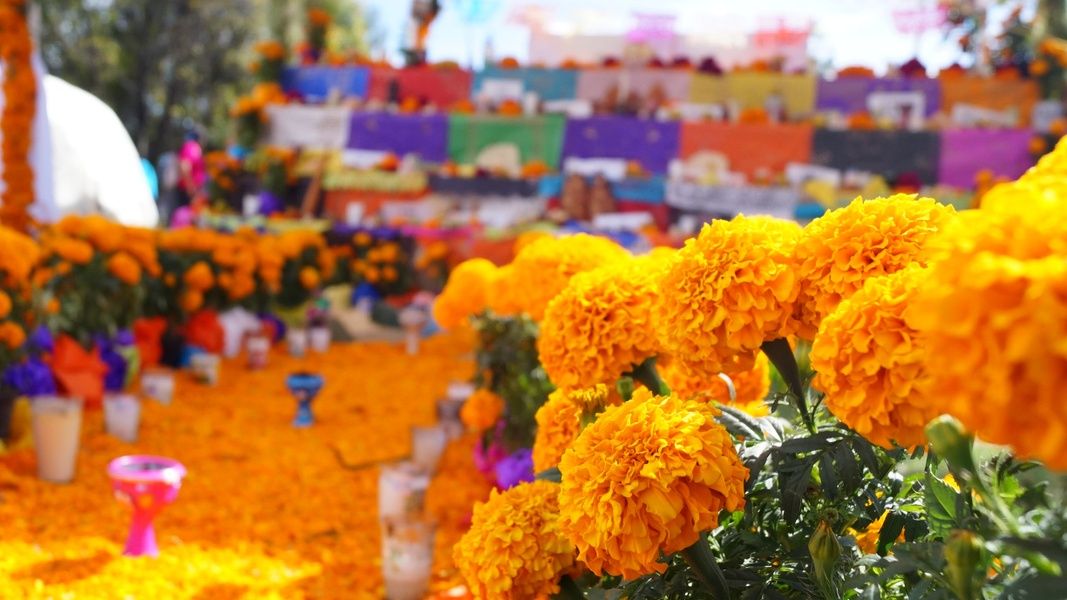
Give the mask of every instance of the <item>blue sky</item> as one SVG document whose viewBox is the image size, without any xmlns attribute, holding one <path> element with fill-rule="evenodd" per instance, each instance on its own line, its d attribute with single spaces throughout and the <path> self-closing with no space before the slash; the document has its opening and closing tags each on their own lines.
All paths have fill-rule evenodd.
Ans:
<svg viewBox="0 0 1067 600">
<path fill-rule="evenodd" d="M 817 35 L 809 47 L 819 61 L 828 61 L 839 67 L 858 64 L 881 70 L 891 63 L 899 64 L 916 55 L 929 67 L 947 66 L 957 59 L 956 45 L 936 30 L 918 36 L 900 32 L 894 24 L 893 12 L 935 6 L 938 0 L 752 0 L 745 2 L 730 0 L 442 0 L 444 9 L 431 31 L 429 44 L 431 60 L 454 60 L 464 65 L 480 64 L 487 37 L 491 38 L 495 56 L 514 56 L 522 60 L 526 58 L 529 36 L 527 28 L 508 22 L 513 10 L 523 5 L 539 5 L 556 16 L 555 23 L 585 32 L 623 33 L 630 27 L 632 13 L 639 12 L 676 15 L 679 28 L 688 34 L 736 34 L 750 31 L 769 18 L 784 17 L 793 22 L 813 21 Z M 387 45 L 391 50 L 400 46 L 410 5 L 410 0 L 360 0 L 375 10 L 388 35 Z M 478 4 L 499 5 L 489 23 L 472 25 L 464 21 L 463 13 Z M 997 7 L 990 22 L 998 22 L 1009 8 Z M 1022 0 L 1031 6 L 1034 0 Z"/>
</svg>

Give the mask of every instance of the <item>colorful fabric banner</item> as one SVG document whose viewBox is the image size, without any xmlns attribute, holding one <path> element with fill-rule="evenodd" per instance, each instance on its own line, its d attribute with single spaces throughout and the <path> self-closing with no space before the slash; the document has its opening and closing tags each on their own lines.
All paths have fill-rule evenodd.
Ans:
<svg viewBox="0 0 1067 600">
<path fill-rule="evenodd" d="M 572 70 L 528 67 L 515 69 L 504 69 L 494 66 L 488 66 L 483 70 L 475 73 L 473 87 L 475 96 L 481 91 L 483 82 L 488 79 L 518 80 L 523 82 L 524 90 L 528 92 L 534 92 L 543 100 L 547 101 L 558 100 L 569 100 L 577 98 L 577 92 L 578 70 Z"/>
<path fill-rule="evenodd" d="M 809 125 L 773 124 L 732 124 L 716 122 L 688 122 L 681 125 L 680 157 L 684 159 L 702 151 L 710 151 L 720 153 L 728 159 L 730 171 L 743 173 L 751 178 L 763 171 L 772 174 L 783 172 L 789 163 L 810 163 L 813 128 Z"/>
<path fill-rule="evenodd" d="M 1017 109 L 1020 119 L 1019 125 L 1029 125 L 1032 111 L 1039 98 L 1039 91 L 1036 82 L 1028 80 L 1003 80 L 992 78 L 970 77 L 959 77 L 941 79 L 942 97 L 942 105 L 945 112 L 950 113 L 956 104 L 966 104 L 994 110 Z"/>
<path fill-rule="evenodd" d="M 665 196 L 666 178 L 655 176 L 650 178 L 640 179 L 626 179 L 615 181 L 609 181 L 614 199 L 639 204 L 663 204 Z M 551 175 L 541 178 L 539 188 L 539 195 L 543 197 L 559 197 L 562 193 L 564 175 Z"/>
<path fill-rule="evenodd" d="M 965 129 L 941 131 L 941 154 L 939 170 L 939 183 L 966 188 L 974 186 L 976 176 L 980 170 L 988 170 L 995 175 L 1015 179 L 1024 173 L 1034 162 L 1029 150 L 1029 144 L 1032 134 L 1028 129 L 1000 130 L 982 129 Z"/>
<path fill-rule="evenodd" d="M 270 123 L 268 140 L 271 145 L 295 148 L 328 149 L 337 149 L 344 148 L 348 139 L 348 124 L 352 116 L 352 111 L 345 107 L 290 104 L 269 106 L 267 110 Z"/>
<path fill-rule="evenodd" d="M 448 119 L 448 155 L 454 161 L 461 164 L 473 163 L 480 152 L 488 146 L 507 142 L 517 146 L 523 162 L 539 159 L 554 169 L 559 167 L 565 121 L 561 115 L 548 115 L 529 117 L 513 117 L 470 115 L 451 115 Z"/>
<path fill-rule="evenodd" d="M 803 199 L 801 193 L 791 188 L 735 186 L 707 186 L 685 182 L 668 182 L 666 189 L 666 204 L 672 208 L 704 215 L 731 217 L 741 213 L 749 216 L 756 215 L 767 215 L 787 219 L 793 218 L 796 207 Z"/>
<path fill-rule="evenodd" d="M 656 121 L 626 117 L 598 116 L 585 119 L 572 119 L 567 122 L 563 148 L 563 157 L 600 158 L 619 158 L 638 161 L 645 169 L 657 174 L 666 173 L 670 161 L 678 155 L 680 123 L 671 121 Z"/>
<path fill-rule="evenodd" d="M 356 112 L 350 122 L 348 148 L 389 151 L 398 155 L 417 154 L 421 159 L 431 162 L 444 162 L 448 156 L 448 119 L 443 115 L 409 115 L 380 112 Z"/>
<path fill-rule="evenodd" d="M 941 83 L 938 79 L 918 78 L 879 78 L 847 77 L 830 81 L 822 80 L 818 81 L 816 106 L 818 111 L 835 111 L 848 115 L 868 110 L 867 97 L 876 92 L 921 92 L 925 98 L 925 115 L 930 116 L 937 113 L 941 108 Z"/>
<path fill-rule="evenodd" d="M 815 129 L 813 137 L 812 163 L 842 170 L 855 170 L 881 174 L 892 181 L 902 174 L 910 173 L 918 176 L 924 184 L 935 184 L 937 180 L 940 157 L 940 138 L 937 132 L 880 131 L 840 131 Z"/>
<path fill-rule="evenodd" d="M 312 102 L 325 100 L 333 90 L 337 90 L 343 97 L 353 97 L 366 98 L 370 77 L 370 70 L 365 67 L 304 66 L 285 69 L 282 74 L 281 84 L 286 93 L 294 93 Z"/>
<path fill-rule="evenodd" d="M 648 98 L 659 90 L 667 101 L 684 101 L 690 97 L 690 85 L 694 74 L 686 70 L 639 68 L 606 68 L 581 70 L 577 80 L 577 98 L 595 102 L 603 100 L 615 90 L 621 99 L 631 92 L 643 98 Z"/>
<path fill-rule="evenodd" d="M 724 104 L 732 101 L 737 103 L 741 109 L 758 107 L 765 108 L 770 97 L 777 95 L 791 117 L 810 114 L 814 110 L 816 82 L 814 76 L 797 74 L 765 73 L 732 73 L 721 76 L 698 74 L 694 76 L 691 87 L 690 102 L 704 104 Z"/>
<path fill-rule="evenodd" d="M 373 68 L 370 75 L 369 98 L 384 101 L 389 100 L 390 86 L 393 81 L 397 82 L 400 102 L 408 98 L 414 98 L 442 108 L 447 107 L 461 100 L 469 99 L 471 95 L 472 74 L 468 71 L 457 69 L 445 69 L 426 66 L 411 68 L 397 69 Z"/>
</svg>

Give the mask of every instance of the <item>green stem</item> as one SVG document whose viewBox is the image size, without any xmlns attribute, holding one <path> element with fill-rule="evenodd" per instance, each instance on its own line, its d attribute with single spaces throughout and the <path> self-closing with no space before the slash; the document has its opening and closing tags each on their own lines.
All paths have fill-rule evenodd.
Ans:
<svg viewBox="0 0 1067 600">
<path fill-rule="evenodd" d="M 701 534 L 697 542 L 683 551 L 682 555 L 691 568 L 705 585 L 712 597 L 716 600 L 730 600 L 731 596 L 725 577 L 717 562 L 705 537 Z"/>
<path fill-rule="evenodd" d="M 586 597 L 578 586 L 570 576 L 565 576 L 560 579 L 560 591 L 552 597 L 556 600 L 580 600 Z"/>
<path fill-rule="evenodd" d="M 634 368 L 631 373 L 633 379 L 645 385 L 649 390 L 658 395 L 665 395 L 670 393 L 669 387 L 663 381 L 658 374 L 655 365 L 655 357 L 650 357 Z"/>
<path fill-rule="evenodd" d="M 800 378 L 799 368 L 792 350 L 786 337 L 765 341 L 761 346 L 761 350 L 774 365 L 785 382 L 803 422 L 811 434 L 817 433 L 814 420 L 807 407 L 803 385 Z"/>
</svg>

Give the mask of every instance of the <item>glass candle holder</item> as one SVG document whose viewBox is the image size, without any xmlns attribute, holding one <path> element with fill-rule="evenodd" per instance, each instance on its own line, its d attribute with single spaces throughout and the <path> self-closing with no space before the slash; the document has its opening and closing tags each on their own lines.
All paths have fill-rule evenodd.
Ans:
<svg viewBox="0 0 1067 600">
<path fill-rule="evenodd" d="M 175 389 L 175 377 L 173 371 L 162 368 L 155 367 L 146 369 L 142 374 L 141 379 L 141 390 L 144 395 L 164 405 L 169 405 L 172 401 Z"/>
<path fill-rule="evenodd" d="M 104 408 L 105 426 L 107 433 L 127 443 L 132 443 L 136 441 L 138 436 L 141 407 L 137 398 L 131 394 L 121 393 L 105 395 L 103 402 Z"/>
<path fill-rule="evenodd" d="M 297 358 L 303 357 L 307 354 L 308 340 L 308 333 L 307 329 L 303 328 L 292 327 L 287 330 L 286 335 L 286 340 L 287 346 L 290 356 Z"/>
<path fill-rule="evenodd" d="M 328 351 L 331 341 L 331 332 L 329 327 L 323 326 L 309 328 L 309 344 L 312 351 L 318 353 L 324 353 Z"/>
<path fill-rule="evenodd" d="M 439 425 L 425 427 L 421 426 L 412 427 L 412 461 L 429 473 L 434 473 L 449 439 L 448 433 L 444 427 Z"/>
<path fill-rule="evenodd" d="M 430 483 L 430 473 L 412 461 L 402 461 L 381 466 L 379 478 L 379 518 L 403 518 L 422 514 L 425 502 L 425 495 Z"/>
<path fill-rule="evenodd" d="M 213 386 L 218 383 L 219 377 L 221 360 L 219 354 L 205 353 L 195 354 L 190 360 L 190 363 L 193 375 L 196 380 L 204 385 Z"/>
<path fill-rule="evenodd" d="M 68 483 L 74 478 L 77 455 L 80 443 L 83 406 L 82 399 L 54 396 L 39 396 L 31 399 L 32 427 L 37 458 L 37 472 L 40 479 L 55 483 Z"/>
<path fill-rule="evenodd" d="M 267 368 L 271 346 L 271 341 L 268 336 L 261 334 L 257 334 L 249 337 L 246 342 L 247 363 L 249 369 L 256 370 Z"/>
<path fill-rule="evenodd" d="M 308 427 L 314 424 L 315 420 L 311 408 L 312 403 L 324 384 L 324 378 L 320 375 L 311 373 L 302 372 L 289 375 L 286 381 L 286 386 L 297 401 L 297 412 L 292 425 L 298 428 Z"/>
<path fill-rule="evenodd" d="M 385 595 L 388 600 L 420 600 L 426 596 L 432 571 L 434 544 L 436 527 L 433 522 L 419 518 L 390 518 L 382 520 L 382 572 L 385 585 Z"/>
</svg>

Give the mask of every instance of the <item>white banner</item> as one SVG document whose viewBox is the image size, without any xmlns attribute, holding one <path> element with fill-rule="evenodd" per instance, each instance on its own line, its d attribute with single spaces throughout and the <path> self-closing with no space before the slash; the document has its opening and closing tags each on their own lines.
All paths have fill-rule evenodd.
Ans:
<svg viewBox="0 0 1067 600">
<path fill-rule="evenodd" d="M 791 220 L 795 214 L 795 208 L 802 198 L 800 193 L 790 188 L 772 187 L 748 187 L 708 186 L 683 182 L 668 182 L 666 189 L 666 204 L 674 208 L 710 214 L 731 216 L 743 213 L 748 216 L 765 215 Z"/>
<path fill-rule="evenodd" d="M 351 112 L 348 108 L 332 106 L 282 105 L 268 107 L 268 113 L 270 120 L 269 143 L 276 146 L 321 149 L 341 149 L 346 147 L 349 135 Z"/>
</svg>

